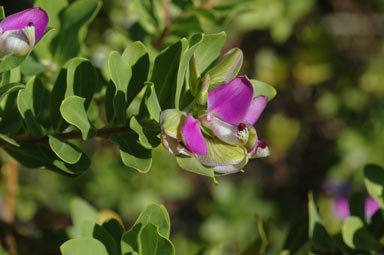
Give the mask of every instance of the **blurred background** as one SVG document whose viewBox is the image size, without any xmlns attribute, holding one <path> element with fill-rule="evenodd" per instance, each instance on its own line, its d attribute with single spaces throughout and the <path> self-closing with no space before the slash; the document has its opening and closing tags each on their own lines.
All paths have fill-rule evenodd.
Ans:
<svg viewBox="0 0 384 255">
<path fill-rule="evenodd" d="M 269 142 L 271 154 L 268 158 L 250 161 L 244 172 L 217 178 L 219 185 L 215 185 L 209 178 L 189 173 L 178 168 L 174 158 L 160 146 L 154 153 L 153 166 L 149 173 L 141 174 L 122 165 L 117 148 L 106 141 L 93 139 L 86 150 L 93 160 L 91 168 L 80 177 L 70 178 L 45 170 L 26 170 L 21 166 L 16 201 L 16 227 L 27 254 L 44 254 L 33 249 L 42 249 L 49 254 L 58 254 L 58 246 L 66 240 L 65 230 L 71 223 L 68 214 L 69 201 L 76 196 L 82 197 L 99 209 L 109 209 L 119 214 L 126 226 L 130 226 L 143 208 L 151 202 L 163 203 L 170 213 L 172 229 L 171 240 L 175 243 L 177 255 L 197 254 L 224 255 L 243 254 L 254 245 L 258 235 L 257 215 L 261 216 L 269 240 L 270 254 L 279 254 L 289 226 L 298 221 L 305 221 L 307 210 L 307 192 L 314 191 L 327 226 L 333 231 L 339 230 L 341 220 L 333 217 L 332 199 L 337 196 L 348 196 L 354 191 L 363 191 L 362 168 L 368 163 L 384 164 L 384 73 L 384 0 L 360 0 L 210 0 L 204 1 L 172 0 L 171 30 L 163 37 L 140 23 L 137 11 L 129 0 L 104 0 L 101 11 L 89 27 L 84 55 L 88 56 L 94 65 L 102 70 L 106 58 L 111 50 L 123 51 L 128 42 L 138 40 L 145 42 L 155 52 L 184 36 L 197 32 L 215 33 L 224 30 L 229 37 L 222 53 L 236 46 L 244 51 L 244 63 L 241 73 L 274 86 L 278 92 L 256 124 L 259 137 Z M 33 6 L 33 0 L 1 0 L 7 15 Z M 5 178 L 0 178 L 0 208 L 4 205 Z M 7 162 L 7 157 L 2 151 L 2 160 Z M 2 168 L 2 176 L 6 175 L 6 169 Z"/>
</svg>

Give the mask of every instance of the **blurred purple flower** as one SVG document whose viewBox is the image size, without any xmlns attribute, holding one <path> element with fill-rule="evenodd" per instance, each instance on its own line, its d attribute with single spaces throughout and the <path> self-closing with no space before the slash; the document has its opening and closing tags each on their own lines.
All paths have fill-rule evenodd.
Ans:
<svg viewBox="0 0 384 255">
<path fill-rule="evenodd" d="M 348 198 L 347 198 L 343 196 L 337 196 L 332 199 L 332 210 L 339 219 L 344 220 L 350 216 L 349 202 Z M 378 204 L 374 198 L 370 196 L 367 196 L 365 202 L 365 206 L 364 210 L 366 219 L 370 219 L 376 211 L 380 209 L 379 205 Z"/>
<path fill-rule="evenodd" d="M 41 38 L 45 31 L 47 27 L 49 20 L 47 13 L 42 9 L 37 7 L 35 8 L 31 8 L 15 14 L 9 16 L 4 19 L 0 22 L 0 33 L 1 51 L 4 53 L 10 53 L 15 56 L 23 56 L 29 53 L 34 46 L 37 41 Z"/>
<path fill-rule="evenodd" d="M 373 197 L 369 196 L 368 196 L 365 201 L 365 217 L 368 219 L 372 217 L 380 208 L 379 204 L 376 201 Z"/>
</svg>

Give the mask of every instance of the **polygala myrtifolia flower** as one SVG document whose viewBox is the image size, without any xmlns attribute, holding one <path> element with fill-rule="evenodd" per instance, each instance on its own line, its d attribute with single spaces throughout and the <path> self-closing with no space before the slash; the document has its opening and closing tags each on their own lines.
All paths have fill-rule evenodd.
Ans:
<svg viewBox="0 0 384 255">
<path fill-rule="evenodd" d="M 344 220 L 348 218 L 350 215 L 349 201 L 347 197 L 343 196 L 332 197 L 332 211 L 340 220 Z M 367 220 L 371 218 L 380 208 L 379 204 L 376 201 L 373 197 L 369 196 L 367 196 L 365 200 L 364 213 Z"/>
<path fill-rule="evenodd" d="M 224 85 L 212 89 L 205 98 L 206 103 L 195 104 L 195 108 L 192 112 L 188 113 L 174 109 L 170 109 L 166 110 L 161 113 L 160 121 L 162 141 L 166 149 L 174 155 L 194 156 L 205 166 L 213 167 L 214 171 L 218 173 L 233 173 L 242 169 L 247 163 L 249 158 L 265 157 L 269 155 L 269 150 L 266 142 L 260 141 L 253 126 L 263 111 L 268 101 L 267 97 L 263 96 L 253 97 L 254 93 L 252 84 L 247 77 L 237 77 L 228 82 Z M 202 85 L 202 90 L 208 91 L 208 83 Z"/>
<path fill-rule="evenodd" d="M 45 31 L 47 27 L 49 19 L 47 13 L 42 9 L 37 7 L 35 8 L 31 8 L 15 14 L 9 16 L 4 19 L 0 22 L 0 41 L 1 51 L 4 55 L 9 53 L 15 56 L 24 56 L 28 54 L 32 49 L 37 41 L 41 38 Z"/>
</svg>

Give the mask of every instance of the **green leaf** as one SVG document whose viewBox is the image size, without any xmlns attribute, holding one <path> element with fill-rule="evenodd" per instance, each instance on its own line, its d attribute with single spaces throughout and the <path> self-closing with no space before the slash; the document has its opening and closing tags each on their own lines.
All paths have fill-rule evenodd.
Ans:
<svg viewBox="0 0 384 255">
<path fill-rule="evenodd" d="M 86 25 L 90 23 L 94 18 L 100 9 L 101 7 L 101 1 L 95 0 L 82 0 L 73 2 L 69 7 L 63 10 L 60 14 L 60 23 L 61 25 L 60 30 L 56 37 L 52 41 L 52 49 L 54 58 L 59 65 L 62 65 L 70 59 L 79 55 L 82 43 L 85 33 Z"/>
<path fill-rule="evenodd" d="M 147 130 L 144 128 L 142 126 L 133 115 L 130 120 L 130 128 L 137 133 L 139 137 L 138 141 L 143 147 L 147 149 L 151 149 L 157 147 L 160 143 L 161 142 L 154 132 Z"/>
<path fill-rule="evenodd" d="M 138 41 L 133 43 L 129 44 L 122 54 L 122 58 L 131 66 L 132 70 L 132 76 L 129 83 L 128 87 L 127 96 L 127 104 L 129 105 L 135 97 L 141 90 L 144 84 L 147 80 L 149 71 L 150 63 L 149 56 L 145 47 L 144 44 Z"/>
<path fill-rule="evenodd" d="M 85 98 L 85 109 L 88 109 L 94 93 L 97 81 L 97 74 L 95 69 L 92 65 L 87 59 L 79 58 L 74 58 L 67 63 L 67 84 L 66 88 L 65 97 L 74 96 L 74 95 Z"/>
<path fill-rule="evenodd" d="M 147 33 L 152 34 L 160 34 L 164 27 L 164 8 L 162 0 L 133 0 L 130 4 L 130 8 L 132 12 L 139 17 L 138 21 L 142 27 L 146 30 Z"/>
<path fill-rule="evenodd" d="M 123 162 L 126 166 L 134 169 L 141 173 L 145 173 L 149 171 L 152 165 L 152 155 L 151 150 L 146 149 L 141 146 L 138 142 L 138 135 L 131 133 L 125 134 L 115 134 L 110 137 L 110 141 L 115 144 L 119 145 L 121 157 Z"/>
<path fill-rule="evenodd" d="M 51 148 L 57 156 L 65 162 L 70 164 L 74 164 L 80 160 L 82 153 L 77 147 L 70 143 L 66 140 L 58 136 L 54 135 L 49 135 L 49 144 Z"/>
<path fill-rule="evenodd" d="M 183 39 L 165 49 L 156 57 L 152 74 L 151 80 L 154 84 L 157 95 L 161 108 L 164 109 L 175 108 L 174 99 L 176 95 L 177 80 L 180 62 L 183 55 L 188 45 L 187 39 Z"/>
<path fill-rule="evenodd" d="M 153 203 L 146 207 L 140 214 L 138 218 L 132 228 L 128 231 L 123 234 L 121 241 L 122 254 L 127 255 L 134 251 L 139 252 L 141 239 L 139 237 L 142 230 L 149 224 L 157 227 L 158 235 L 164 238 L 169 238 L 170 230 L 170 221 L 168 213 L 166 209 L 163 205 L 158 205 Z"/>
<path fill-rule="evenodd" d="M 117 118 L 120 123 L 124 124 L 126 121 L 127 98 L 128 87 L 132 74 L 131 66 L 114 50 L 109 56 L 108 61 L 109 71 L 111 75 L 111 79 L 116 87 L 115 90 L 115 94 L 113 100 L 114 111 Z"/>
<path fill-rule="evenodd" d="M 38 56 L 40 60 L 46 59 L 51 60 L 52 56 L 50 49 L 51 42 L 55 36 L 59 33 L 60 22 L 59 18 L 59 14 L 68 4 L 67 0 L 54 0 L 56 1 L 48 0 L 36 0 L 34 3 L 34 7 L 39 7 L 45 10 L 49 16 L 49 20 L 48 27 L 54 27 L 53 31 L 49 33 L 43 41 L 39 42 L 39 44 L 35 47 L 34 51 Z"/>
<path fill-rule="evenodd" d="M 368 192 L 378 203 L 383 210 L 384 206 L 384 169 L 379 166 L 375 165 L 367 165 L 364 169 L 364 179 L 366 187 Z"/>
<path fill-rule="evenodd" d="M 4 134 L 0 134 L 0 139 L 11 145 L 15 146 L 16 147 L 20 147 L 20 144 L 15 141 L 15 140 L 8 136 Z"/>
<path fill-rule="evenodd" d="M 267 96 L 269 101 L 273 99 L 275 97 L 277 92 L 276 92 L 275 88 L 270 85 L 260 81 L 251 79 L 252 80 L 250 80 L 254 89 L 254 98 L 261 95 Z"/>
<path fill-rule="evenodd" d="M 20 89 L 24 89 L 26 87 L 23 84 L 19 83 L 9 83 L 0 87 L 0 98 L 14 91 L 16 91 Z"/>
<path fill-rule="evenodd" d="M 54 152 L 50 148 L 48 144 L 30 144 L 24 143 L 21 147 L 5 146 L 4 148 L 9 154 L 26 167 L 31 168 L 39 168 L 43 167 L 54 171 L 63 174 L 69 175 L 71 176 L 78 175 L 87 169 L 90 165 L 90 160 L 83 154 L 79 161 L 75 164 L 68 164 L 60 160 Z"/>
<path fill-rule="evenodd" d="M 170 232 L 170 219 L 168 213 L 166 209 L 163 205 L 159 205 L 154 203 L 152 203 L 143 210 L 140 214 L 134 225 L 141 223 L 144 227 L 145 226 L 149 223 L 153 224 L 159 228 L 159 233 L 163 236 L 167 238 L 169 238 Z"/>
<path fill-rule="evenodd" d="M 226 36 L 225 32 L 219 32 L 221 33 L 204 35 L 203 41 L 200 44 L 195 53 L 197 57 L 199 65 L 199 70 L 201 74 L 204 74 L 207 70 L 219 57 L 220 56 L 222 47 L 223 47 L 226 40 Z"/>
<path fill-rule="evenodd" d="M 155 129 L 158 129 L 158 124 L 160 119 L 161 107 L 160 107 L 155 88 L 154 84 L 150 82 L 145 83 L 146 87 L 145 88 L 145 93 L 142 100 L 140 107 L 139 116 L 140 120 L 143 120 L 148 122 L 152 122 L 153 123 L 148 123 L 147 122 L 148 126 L 153 125 Z"/>
<path fill-rule="evenodd" d="M 51 94 L 51 98 L 49 107 L 50 113 L 51 124 L 54 129 L 58 131 L 64 130 L 63 129 L 67 126 L 64 120 L 61 115 L 60 110 L 60 108 L 61 104 L 65 97 L 65 93 L 67 85 L 66 79 L 67 75 L 67 70 L 65 69 L 61 69 L 54 83 L 53 88 Z"/>
<path fill-rule="evenodd" d="M 290 224 L 289 229 L 286 236 L 283 247 L 283 250 L 287 250 L 291 253 L 288 254 L 298 254 L 299 249 L 301 248 L 307 244 L 309 240 L 308 233 L 308 214 L 305 214 L 304 217 L 301 217 L 297 219 L 297 220 Z"/>
<path fill-rule="evenodd" d="M 121 247 L 122 255 L 131 255 L 132 252 L 138 252 L 139 250 L 139 242 L 138 237 L 139 233 L 143 226 L 143 224 L 142 223 L 138 223 L 133 226 L 130 230 L 124 233 L 121 239 Z"/>
<path fill-rule="evenodd" d="M 382 246 L 379 241 L 375 239 L 375 238 L 366 228 L 363 221 L 359 217 L 355 216 L 351 216 L 345 220 L 342 227 L 342 234 L 344 242 L 351 248 L 364 250 L 371 251 L 378 251 L 382 250 Z"/>
<path fill-rule="evenodd" d="M 29 55 L 24 62 L 21 63 L 20 68 L 21 66 L 21 71 L 24 75 L 31 76 L 39 74 L 45 71 L 46 67 L 36 61 Z"/>
<path fill-rule="evenodd" d="M 116 255 L 120 254 L 119 250 L 116 248 L 118 248 L 116 243 L 112 236 L 109 234 L 107 230 L 106 230 L 101 226 L 97 224 L 95 224 L 93 230 L 92 237 L 98 240 L 103 243 L 107 250 L 109 255 Z"/>
<path fill-rule="evenodd" d="M 96 131 L 92 126 L 87 116 L 86 110 L 84 105 L 85 99 L 77 96 L 68 96 L 62 103 L 60 107 L 60 111 L 63 118 L 70 124 L 76 127 L 81 131 L 83 140 L 86 140 L 95 135 Z"/>
<path fill-rule="evenodd" d="M 18 57 L 9 55 L 0 60 L 0 73 L 8 71 L 18 66 L 26 59 L 27 55 L 26 56 Z"/>
<path fill-rule="evenodd" d="M 149 223 L 139 232 L 139 254 L 144 255 L 175 255 L 175 250 L 173 244 L 166 238 L 159 234 L 158 230 L 156 226 L 150 223 Z"/>
<path fill-rule="evenodd" d="M 35 136 L 39 136 L 43 134 L 43 132 L 38 119 L 37 116 L 41 114 L 44 108 L 40 104 L 46 101 L 45 100 L 47 96 L 46 90 L 44 86 L 40 80 L 36 78 L 31 78 L 24 89 L 20 89 L 17 98 L 17 107 L 20 113 L 26 124 L 28 131 Z"/>
<path fill-rule="evenodd" d="M 180 99 L 183 88 L 183 86 L 185 82 L 185 76 L 188 69 L 190 60 L 194 54 L 200 44 L 202 43 L 203 39 L 203 35 L 201 34 L 197 34 L 193 39 L 194 43 L 183 54 L 181 58 L 177 76 L 177 80 L 175 96 L 174 103 L 176 109 L 180 109 Z"/>
<path fill-rule="evenodd" d="M 47 156 L 51 152 L 48 146 L 39 145 L 23 144 L 23 147 L 6 146 L 4 148 L 7 152 L 9 154 L 19 162 L 26 167 L 31 168 L 39 168 L 46 165 L 49 165 L 51 161 L 51 157 Z M 48 153 L 47 151 L 46 149 L 48 149 Z M 54 154 L 53 157 L 55 157 Z"/>
<path fill-rule="evenodd" d="M 333 241 L 329 235 L 327 231 L 323 225 L 316 205 L 313 199 L 313 197 L 312 193 L 309 193 L 308 195 L 309 221 L 309 236 L 314 246 L 315 247 L 319 250 L 324 252 L 328 252 L 333 249 L 334 249 L 335 246 Z"/>
<path fill-rule="evenodd" d="M 120 223 L 116 220 L 112 218 L 111 218 L 104 222 L 103 221 L 102 227 L 111 235 L 114 240 L 118 251 L 122 250 L 121 249 L 121 241 L 123 233 L 123 229 Z"/>
<path fill-rule="evenodd" d="M 356 192 L 351 195 L 349 201 L 349 205 L 350 215 L 359 217 L 360 219 L 364 220 L 365 218 L 365 214 L 364 210 L 365 206 L 365 196 L 364 194 L 360 192 Z"/>
<path fill-rule="evenodd" d="M 81 156 L 80 160 L 74 164 L 69 164 L 58 159 L 53 160 L 51 164 L 53 164 L 48 166 L 46 167 L 49 168 L 53 170 L 58 170 L 63 173 L 70 175 L 78 175 L 82 173 L 89 168 L 89 167 L 91 163 L 89 158 L 83 153 Z"/>
<path fill-rule="evenodd" d="M 100 221 L 98 214 L 98 211 L 86 201 L 80 198 L 75 197 L 77 198 L 73 198 L 70 202 L 70 214 L 72 222 L 72 226 L 69 231 L 70 231 L 70 235 L 73 239 L 74 238 L 82 237 L 82 224 L 86 221 L 94 223 L 99 223 Z"/>
<path fill-rule="evenodd" d="M 200 175 L 211 177 L 214 181 L 215 183 L 215 175 L 214 171 L 212 167 L 208 167 L 203 165 L 194 157 L 176 157 L 176 160 L 178 164 L 182 169 L 199 174 Z"/>
<path fill-rule="evenodd" d="M 107 250 L 103 244 L 99 241 L 95 239 L 91 238 L 79 238 L 77 239 L 69 240 L 60 246 L 61 253 L 64 255 L 109 255 Z"/>
<path fill-rule="evenodd" d="M 108 123 L 112 123 L 113 119 L 114 121 L 115 114 L 113 102 L 116 91 L 116 88 L 112 81 L 110 81 L 107 85 L 105 96 L 105 110 Z"/>
</svg>

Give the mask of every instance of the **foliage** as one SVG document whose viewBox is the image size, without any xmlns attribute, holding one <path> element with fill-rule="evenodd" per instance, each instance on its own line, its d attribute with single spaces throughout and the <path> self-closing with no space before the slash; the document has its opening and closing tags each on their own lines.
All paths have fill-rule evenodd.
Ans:
<svg viewBox="0 0 384 255">
<path fill-rule="evenodd" d="M 0 220 L 0 254 L 12 254 L 12 246 L 8 242 L 9 233 L 15 238 L 19 254 L 125 254 L 198 254 L 202 255 L 267 254 L 370 254 L 383 252 L 383 123 L 383 42 L 380 17 L 384 11 L 383 3 L 378 0 L 361 3 L 357 1 L 213 0 L 107 0 L 36 0 L 33 6 L 43 8 L 49 15 L 49 27 L 30 53 L 22 57 L 3 53 L 0 60 L 0 141 L 1 148 L 0 194 Z M 255 96 L 264 95 L 271 101 L 256 127 L 258 138 L 268 140 L 271 156 L 265 159 L 250 161 L 242 173 L 232 176 L 221 176 L 195 158 L 174 157 L 161 147 L 160 112 L 171 108 L 192 113 L 194 103 L 205 98 L 197 93 L 203 82 L 210 79 L 212 88 L 221 85 L 226 76 L 233 78 L 245 74 L 251 78 Z M 21 163 L 15 205 L 15 222 L 6 222 L 10 193 L 9 184 L 13 173 L 10 157 Z M 0 19 L 32 6 L 20 1 L 0 9 Z M 335 209 L 335 200 L 340 197 L 347 199 L 348 216 L 341 219 Z M 364 209 L 369 197 L 375 200 L 381 209 L 370 217 Z"/>
<path fill-rule="evenodd" d="M 170 229 L 170 225 L 169 216 L 164 206 L 155 204 L 151 204 L 141 213 L 133 226 L 128 231 L 124 231 L 120 218 L 100 218 L 102 214 L 98 212 L 84 200 L 78 198 L 71 201 L 71 216 L 73 225 L 69 230 L 70 236 L 74 238 L 61 245 L 60 249 L 63 255 L 90 254 L 103 254 L 107 255 L 130 254 L 159 254 L 170 255 L 175 254 L 174 247 L 169 239 Z"/>
</svg>

